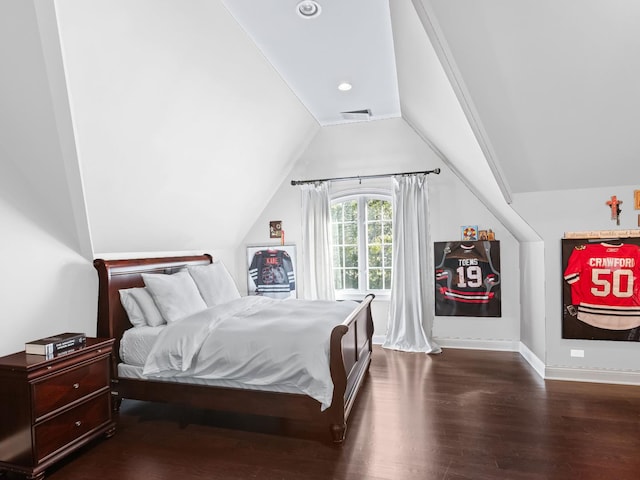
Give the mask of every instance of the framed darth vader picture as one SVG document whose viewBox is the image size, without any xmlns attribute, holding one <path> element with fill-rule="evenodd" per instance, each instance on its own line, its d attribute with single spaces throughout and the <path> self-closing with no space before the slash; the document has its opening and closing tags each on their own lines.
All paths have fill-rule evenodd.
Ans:
<svg viewBox="0 0 640 480">
<path fill-rule="evenodd" d="M 500 241 L 486 241 L 466 241 L 434 242 L 435 288 L 435 316 L 495 317 L 501 317 L 500 260 Z"/>
<path fill-rule="evenodd" d="M 292 245 L 280 245 L 278 246 L 253 246 L 247 247 L 247 268 L 248 294 L 266 296 L 273 298 L 283 299 L 296 297 L 296 261 L 295 257 L 296 247 Z"/>
</svg>

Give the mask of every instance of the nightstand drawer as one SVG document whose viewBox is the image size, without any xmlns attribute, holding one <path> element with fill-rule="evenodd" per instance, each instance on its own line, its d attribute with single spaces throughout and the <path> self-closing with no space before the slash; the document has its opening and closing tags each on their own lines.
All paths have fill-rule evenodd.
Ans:
<svg viewBox="0 0 640 480">
<path fill-rule="evenodd" d="M 85 347 L 51 358 L 41 355 L 29 355 L 24 351 L 0 357 L 0 477 L 7 471 L 20 473 L 31 479 L 42 479 L 47 468 L 102 435 L 109 437 L 115 433 L 115 424 L 112 420 L 110 382 L 112 351 L 114 339 L 87 337 Z"/>
<path fill-rule="evenodd" d="M 35 427 L 35 443 L 37 460 L 40 461 L 49 455 L 66 446 L 72 442 L 95 429 L 100 427 L 111 420 L 109 391 L 98 396 L 44 422 Z"/>
<path fill-rule="evenodd" d="M 98 360 L 50 377 L 42 381 L 33 383 L 33 403 L 35 419 L 54 411 L 103 388 L 109 385 L 109 360 L 107 356 Z"/>
</svg>

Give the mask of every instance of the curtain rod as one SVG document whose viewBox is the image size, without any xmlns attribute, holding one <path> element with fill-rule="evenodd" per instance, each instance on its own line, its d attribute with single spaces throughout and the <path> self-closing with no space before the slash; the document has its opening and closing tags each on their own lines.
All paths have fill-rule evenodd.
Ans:
<svg viewBox="0 0 640 480">
<path fill-rule="evenodd" d="M 427 175 L 433 173 L 440 174 L 440 168 L 436 168 L 432 170 L 422 171 L 409 172 L 390 174 L 386 174 L 370 175 L 360 176 L 340 177 L 320 179 L 310 180 L 292 180 L 290 185 L 299 185 L 313 183 L 317 183 L 331 181 L 364 180 L 362 179 L 382 178 L 396 176 L 407 176 L 423 174 Z"/>
</svg>

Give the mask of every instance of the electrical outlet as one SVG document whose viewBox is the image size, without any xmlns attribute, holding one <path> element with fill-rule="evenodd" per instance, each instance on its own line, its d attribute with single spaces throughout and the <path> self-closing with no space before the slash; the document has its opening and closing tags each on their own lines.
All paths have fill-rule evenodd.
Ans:
<svg viewBox="0 0 640 480">
<path fill-rule="evenodd" d="M 584 350 L 578 349 L 571 349 L 570 352 L 571 357 L 584 357 Z"/>
</svg>

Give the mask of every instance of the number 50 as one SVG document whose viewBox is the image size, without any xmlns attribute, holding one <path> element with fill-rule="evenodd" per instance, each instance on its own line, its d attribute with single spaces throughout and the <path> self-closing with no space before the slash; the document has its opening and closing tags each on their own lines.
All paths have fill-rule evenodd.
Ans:
<svg viewBox="0 0 640 480">
<path fill-rule="evenodd" d="M 614 270 L 613 272 L 609 269 L 593 269 L 591 280 L 594 286 L 591 288 L 591 292 L 594 296 L 605 297 L 611 294 L 619 298 L 627 298 L 633 295 L 634 278 L 631 270 Z M 621 290 L 621 286 L 626 285 L 626 289 Z M 626 277 L 627 281 L 623 283 L 622 278 Z"/>
</svg>

